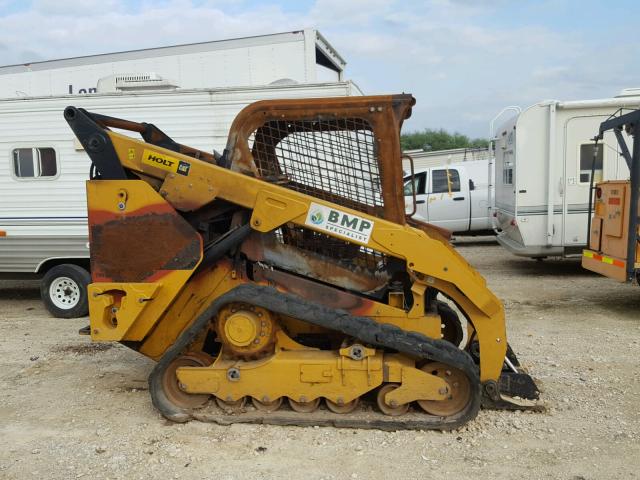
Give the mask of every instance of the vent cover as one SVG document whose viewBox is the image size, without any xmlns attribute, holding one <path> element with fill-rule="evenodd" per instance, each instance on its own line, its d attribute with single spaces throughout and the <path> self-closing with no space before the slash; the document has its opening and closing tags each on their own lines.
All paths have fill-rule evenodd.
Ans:
<svg viewBox="0 0 640 480">
<path fill-rule="evenodd" d="M 154 72 L 148 73 L 117 74 L 102 78 L 98 81 L 97 90 L 100 93 L 109 93 L 127 91 L 168 90 L 174 90 L 178 86 Z"/>
</svg>

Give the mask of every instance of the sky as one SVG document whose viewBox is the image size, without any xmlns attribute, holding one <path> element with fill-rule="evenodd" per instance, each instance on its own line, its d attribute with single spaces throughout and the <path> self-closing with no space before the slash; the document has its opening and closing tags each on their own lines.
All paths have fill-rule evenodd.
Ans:
<svg viewBox="0 0 640 480">
<path fill-rule="evenodd" d="M 403 132 L 439 127 L 477 137 L 487 137 L 491 119 L 506 105 L 527 106 L 546 99 L 570 100 L 611 97 L 628 87 L 640 87 L 640 60 L 635 42 L 640 8 L 638 0 L 619 0 L 615 2 L 581 0 L 476 0 L 263 0 L 0 0 L 0 65 L 256 35 L 312 28 L 318 29 L 347 61 L 345 78 L 352 80 L 367 94 L 410 92 L 418 99 L 411 118 L 405 125 Z"/>
</svg>

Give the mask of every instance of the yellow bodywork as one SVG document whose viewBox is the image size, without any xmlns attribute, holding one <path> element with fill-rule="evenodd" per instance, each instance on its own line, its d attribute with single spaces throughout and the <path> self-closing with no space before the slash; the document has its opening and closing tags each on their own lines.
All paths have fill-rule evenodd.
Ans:
<svg viewBox="0 0 640 480">
<path fill-rule="evenodd" d="M 446 398 L 448 387 L 446 381 L 415 368 L 414 363 L 402 356 L 386 355 L 372 349 L 362 359 L 354 360 L 349 357 L 346 349 L 339 352 L 315 350 L 300 346 L 294 350 L 282 349 L 277 345 L 275 354 L 265 359 L 245 362 L 239 365 L 236 360 L 227 360 L 222 356 L 208 367 L 183 367 L 178 369 L 177 376 L 185 391 L 192 393 L 210 393 L 230 403 L 248 395 L 266 403 L 282 397 L 288 397 L 301 402 L 309 402 L 319 398 L 325 398 L 338 404 L 348 403 L 386 382 L 392 382 L 404 385 L 390 393 L 389 402 L 394 401 L 400 404 L 422 399 L 439 400 Z M 236 366 L 238 371 L 238 379 L 228 379 L 228 370 Z"/>
<path fill-rule="evenodd" d="M 133 212 L 145 203 L 167 202 L 177 208 L 195 209 L 218 198 L 252 209 L 251 227 L 264 233 L 289 222 L 312 229 L 305 221 L 312 203 L 334 208 L 369 220 L 374 225 L 368 243 L 353 241 L 383 253 L 405 260 L 415 278 L 414 291 L 430 287 L 435 288 L 446 294 L 466 312 L 477 334 L 482 352 L 480 374 L 481 381 L 495 380 L 499 377 L 506 351 L 506 337 L 503 306 L 487 288 L 484 280 L 450 245 L 431 238 L 424 232 L 406 225 L 400 225 L 324 201 L 119 134 L 109 130 L 109 135 L 124 167 L 159 179 L 159 194 L 145 181 L 127 181 L 125 186 L 120 181 L 88 181 L 88 202 L 92 209 L 104 210 L 115 214 L 126 215 L 131 207 Z M 105 313 L 111 308 L 102 293 L 111 287 L 100 283 L 93 283 L 89 289 L 92 338 L 96 340 L 145 340 L 139 351 L 157 360 L 208 303 L 244 281 L 234 277 L 232 267 L 228 270 L 219 267 L 191 278 L 191 271 L 174 271 L 159 280 L 159 286 L 155 286 L 152 301 L 144 301 L 142 307 L 134 302 L 120 305 L 117 313 L 118 325 L 130 325 L 130 330 L 105 328 Z M 404 329 L 417 331 L 433 338 L 439 336 L 440 320 L 437 315 L 430 317 L 424 315 L 422 302 L 416 301 L 409 312 L 379 302 L 367 315 L 383 323 L 392 323 Z M 142 162 L 152 151 L 161 158 L 189 163 L 189 176 L 182 176 Z M 139 284 L 118 285 L 129 296 L 140 298 Z M 124 210 L 119 210 L 118 201 L 123 190 L 129 200 Z M 163 322 L 161 313 L 168 306 L 165 316 L 171 318 L 171 322 Z"/>
<path fill-rule="evenodd" d="M 152 126 L 94 115 L 95 134 L 88 123 L 73 125 L 79 110 L 64 112 L 96 166 L 110 173 L 87 183 L 93 284 L 88 287 L 91 337 L 96 341 L 120 341 L 159 363 L 149 379 L 154 402 L 169 419 L 181 418 L 182 411 L 202 396 L 213 395 L 221 402 L 233 403 L 249 396 L 262 406 L 287 398 L 304 406 L 325 398 L 330 409 L 344 409 L 378 387 L 378 407 L 388 415 L 398 415 L 415 400 L 428 413 L 455 421 L 479 409 L 481 390 L 494 400 L 500 399 L 499 383 L 507 350 L 504 309 L 480 275 L 452 248 L 437 228 L 406 218 L 401 193 L 394 187 L 403 181 L 399 160 L 399 130 L 413 100 L 408 96 L 326 101 L 309 100 L 301 107 L 294 101 L 267 102 L 246 108 L 235 120 L 221 165 L 211 155 L 173 142 Z M 263 162 L 278 162 L 275 147 L 291 135 L 321 132 L 316 141 L 341 130 L 352 139 L 362 136 L 369 138 L 370 157 L 355 160 L 379 189 L 376 201 L 319 183 L 304 183 L 278 166 L 275 175 Z M 466 317 L 462 326 L 464 346 L 443 340 L 451 312 L 435 299 L 440 294 L 451 300 Z M 320 151 L 314 159 L 327 170 L 326 184 L 340 181 L 326 164 L 329 155 L 320 147 L 309 147 Z M 141 132 L 145 142 L 110 130 L 106 126 Z M 293 158 L 306 168 L 305 155 L 294 152 Z M 258 145 L 265 136 L 270 138 L 272 150 Z M 260 292 L 264 299 L 252 301 L 247 292 Z M 333 123 L 328 127 L 321 125 L 328 117 Z"/>
</svg>

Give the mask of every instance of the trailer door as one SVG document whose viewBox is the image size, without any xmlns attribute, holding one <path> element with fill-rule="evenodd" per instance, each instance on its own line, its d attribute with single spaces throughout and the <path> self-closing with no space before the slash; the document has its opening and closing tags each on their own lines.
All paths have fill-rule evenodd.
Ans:
<svg viewBox="0 0 640 480">
<path fill-rule="evenodd" d="M 592 165 L 594 158 L 594 144 L 593 138 L 598 132 L 600 123 L 607 118 L 603 115 L 572 117 L 565 123 L 564 180 L 560 179 L 564 189 L 563 202 L 564 233 L 563 237 L 564 245 L 569 247 L 586 245 L 587 235 L 589 193 Z M 615 178 L 616 163 L 608 161 L 611 150 L 615 153 L 616 147 L 615 139 L 610 135 L 606 135 L 603 142 L 599 142 L 595 156 L 594 184 L 608 178 Z"/>
</svg>

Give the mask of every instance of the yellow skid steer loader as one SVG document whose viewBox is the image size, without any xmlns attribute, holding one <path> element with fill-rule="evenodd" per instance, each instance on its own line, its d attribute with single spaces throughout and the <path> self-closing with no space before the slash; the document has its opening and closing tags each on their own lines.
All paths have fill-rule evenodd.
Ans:
<svg viewBox="0 0 640 480">
<path fill-rule="evenodd" d="M 63 114 L 92 161 L 91 180 L 87 182 L 92 282 L 89 287 L 90 333 L 93 341 L 117 341 L 158 362 L 148 379 L 153 403 L 166 418 L 179 422 L 195 418 L 226 424 L 239 422 L 397 429 L 451 429 L 474 419 L 481 405 L 499 408 L 529 408 L 540 393 L 507 345 L 503 304 L 487 289 L 485 280 L 448 244 L 448 232 L 412 219 L 405 212 L 399 131 L 416 100 L 404 95 L 261 101 L 244 108 L 234 120 L 223 155 L 205 152 L 177 143 L 152 124 L 132 122 L 68 107 Z M 377 405 L 376 413 L 359 403 L 365 397 Z M 140 141 L 116 130 L 140 133 Z"/>
</svg>

